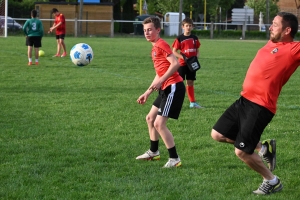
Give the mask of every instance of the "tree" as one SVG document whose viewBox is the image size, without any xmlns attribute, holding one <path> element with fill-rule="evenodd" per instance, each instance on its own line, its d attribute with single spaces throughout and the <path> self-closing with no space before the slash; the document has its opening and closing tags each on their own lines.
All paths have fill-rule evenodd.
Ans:
<svg viewBox="0 0 300 200">
<path fill-rule="evenodd" d="M 267 19 L 266 10 L 266 0 L 248 0 L 246 3 L 247 6 L 254 9 L 254 15 L 256 18 L 260 18 L 259 17 L 260 12 L 262 12 L 264 16 L 264 20 L 267 24 L 266 19 Z M 269 15 L 270 19 L 271 19 L 276 16 L 277 12 L 278 14 L 279 9 L 277 5 L 277 2 L 280 0 L 269 0 Z"/>
</svg>

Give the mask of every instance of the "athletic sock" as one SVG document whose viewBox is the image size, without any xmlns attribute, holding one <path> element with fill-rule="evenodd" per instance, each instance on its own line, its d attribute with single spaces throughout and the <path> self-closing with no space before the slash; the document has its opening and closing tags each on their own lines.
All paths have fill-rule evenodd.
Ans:
<svg viewBox="0 0 300 200">
<path fill-rule="evenodd" d="M 194 86 L 186 86 L 187 94 L 190 101 L 191 102 L 195 102 L 196 101 L 195 98 L 194 90 Z"/>
<path fill-rule="evenodd" d="M 29 62 L 32 62 L 32 58 L 28 58 Z"/>
<path fill-rule="evenodd" d="M 152 152 L 156 152 L 158 150 L 159 140 L 155 141 L 150 140 L 150 149 Z"/>
<path fill-rule="evenodd" d="M 170 159 L 171 158 L 178 158 L 178 155 L 176 151 L 176 147 L 175 146 L 173 147 L 169 149 L 168 150 Z"/>
<path fill-rule="evenodd" d="M 35 59 L 35 62 L 38 62 L 38 59 Z"/>
<path fill-rule="evenodd" d="M 274 185 L 278 183 L 278 179 L 275 175 L 274 179 L 270 180 L 266 180 L 268 181 L 270 185 Z"/>
<path fill-rule="evenodd" d="M 265 145 L 262 145 L 261 150 L 260 149 L 259 154 L 264 155 L 265 154 L 267 149 Z"/>
</svg>

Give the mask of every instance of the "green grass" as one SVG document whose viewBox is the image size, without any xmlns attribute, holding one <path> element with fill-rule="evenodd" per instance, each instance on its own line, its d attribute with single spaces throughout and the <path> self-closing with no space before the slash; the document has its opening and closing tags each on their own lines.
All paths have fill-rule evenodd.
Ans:
<svg viewBox="0 0 300 200">
<path fill-rule="evenodd" d="M 260 197 L 250 194 L 261 184 L 262 178 L 243 163 L 235 156 L 233 146 L 214 142 L 209 135 L 213 125 L 227 107 L 238 98 L 246 71 L 257 50 L 264 45 L 267 41 L 201 40 L 201 56 L 200 60 L 202 68 L 197 74 L 195 85 L 196 99 L 206 108 L 198 110 L 188 108 L 189 103 L 186 97 L 179 120 L 169 120 L 168 126 L 174 135 L 178 152 L 183 162 L 183 167 L 176 169 L 162 169 L 169 156 L 162 142 L 160 142 L 161 160 L 156 162 L 138 162 L 134 158 L 149 148 L 149 140 L 145 118 L 156 95 L 152 95 L 145 106 L 137 105 L 136 100 L 149 86 L 155 75 L 150 55 L 151 45 L 142 38 L 71 38 L 67 37 L 65 41 L 68 49 L 77 43 L 84 42 L 93 47 L 95 57 L 90 65 L 83 67 L 75 67 L 68 58 L 51 58 L 56 52 L 56 43 L 54 37 L 44 37 L 42 43 L 46 56 L 39 59 L 40 66 L 27 66 L 27 50 L 24 37 L 1 38 L 0 62 L 0 131 L 0 199 L 154 199 L 199 199 L 203 200 L 278 199 L 300 199 L 299 150 L 299 112 L 300 108 L 298 91 L 300 79 L 298 69 L 284 88 L 278 102 L 278 112 L 263 134 L 262 139 L 277 138 L 277 168 L 274 173 L 281 178 L 284 188 L 281 192 L 270 196 Z M 172 45 L 173 39 L 168 37 L 167 41 Z"/>
</svg>

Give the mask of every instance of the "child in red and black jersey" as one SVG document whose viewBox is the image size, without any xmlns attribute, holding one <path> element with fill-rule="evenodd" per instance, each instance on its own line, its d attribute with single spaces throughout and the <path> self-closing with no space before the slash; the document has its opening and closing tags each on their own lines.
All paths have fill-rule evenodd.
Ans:
<svg viewBox="0 0 300 200">
<path fill-rule="evenodd" d="M 193 56 L 198 56 L 199 53 L 200 43 L 197 36 L 196 36 L 190 33 L 193 29 L 193 22 L 191 19 L 187 18 L 182 21 L 182 29 L 185 30 L 183 34 L 178 36 L 173 43 L 172 48 L 173 46 L 173 53 L 178 59 L 181 67 L 178 70 L 179 73 L 184 80 L 186 80 L 186 85 L 187 83 L 186 89 L 190 102 L 190 108 L 202 108 L 196 101 L 195 95 L 194 92 L 194 82 L 196 79 L 196 72 L 194 72 L 190 71 L 181 54 L 183 54 L 188 58 L 192 57 Z"/>
</svg>

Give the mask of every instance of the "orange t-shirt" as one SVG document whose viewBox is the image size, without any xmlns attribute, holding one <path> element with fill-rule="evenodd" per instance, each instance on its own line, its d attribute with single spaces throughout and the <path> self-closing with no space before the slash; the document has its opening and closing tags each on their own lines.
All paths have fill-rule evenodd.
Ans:
<svg viewBox="0 0 300 200">
<path fill-rule="evenodd" d="M 275 114 L 277 101 L 282 88 L 300 64 L 300 42 L 294 42 L 282 43 L 284 42 L 273 43 L 272 41 L 268 41 L 268 43 L 258 51 L 255 57 L 251 63 L 246 75 L 241 93 L 242 96 L 251 101 L 266 108 Z"/>
<path fill-rule="evenodd" d="M 172 55 L 172 51 L 170 47 L 167 42 L 160 38 L 153 47 L 151 52 L 152 58 L 154 65 L 155 70 L 157 75 L 160 77 L 164 75 L 170 66 L 170 62 L 167 59 L 167 58 L 171 53 Z M 163 82 L 161 89 L 163 90 L 168 86 L 175 83 L 183 81 L 182 77 L 181 77 L 177 71 L 174 74 L 168 78 L 165 82 Z"/>
<path fill-rule="evenodd" d="M 64 15 L 60 13 L 59 15 L 55 17 L 55 22 L 53 23 L 57 24 L 61 22 L 62 22 L 61 25 L 56 28 L 56 35 L 66 34 L 66 28 L 65 19 Z"/>
</svg>

